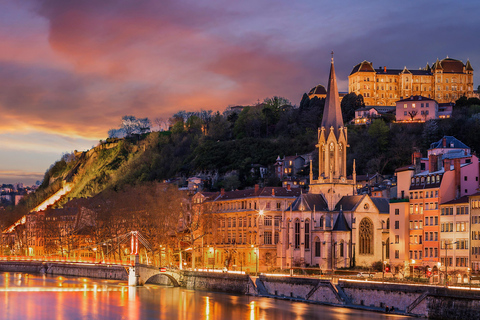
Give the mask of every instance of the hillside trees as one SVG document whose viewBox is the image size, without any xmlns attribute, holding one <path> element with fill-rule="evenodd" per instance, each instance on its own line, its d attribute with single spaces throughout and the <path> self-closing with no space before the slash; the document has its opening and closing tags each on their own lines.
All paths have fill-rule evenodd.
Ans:
<svg viewBox="0 0 480 320">
<path fill-rule="evenodd" d="M 137 118 L 134 116 L 123 116 L 121 125 L 119 129 L 112 129 L 108 131 L 109 138 L 120 138 L 129 137 L 135 134 L 140 135 L 150 132 L 151 128 L 151 121 L 147 118 Z"/>
</svg>

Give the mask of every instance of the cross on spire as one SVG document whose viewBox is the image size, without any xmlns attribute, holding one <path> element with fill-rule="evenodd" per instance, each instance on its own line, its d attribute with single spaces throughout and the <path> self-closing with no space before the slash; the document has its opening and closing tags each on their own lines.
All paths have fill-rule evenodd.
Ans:
<svg viewBox="0 0 480 320">
<path fill-rule="evenodd" d="M 334 57 L 333 59 L 334 55 L 334 51 L 332 49 L 331 53 L 332 57 L 331 58 L 332 64 L 334 59 Z"/>
</svg>

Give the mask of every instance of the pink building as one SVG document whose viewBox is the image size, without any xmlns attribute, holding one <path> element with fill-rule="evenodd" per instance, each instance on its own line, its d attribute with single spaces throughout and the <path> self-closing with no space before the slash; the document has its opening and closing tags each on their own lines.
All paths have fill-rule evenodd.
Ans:
<svg viewBox="0 0 480 320">
<path fill-rule="evenodd" d="M 451 136 L 447 136 L 432 144 L 428 152 L 428 161 L 421 161 L 421 153 L 415 152 L 412 159 L 415 164 L 397 170 L 397 200 L 392 200 L 390 208 L 390 219 L 394 225 L 390 232 L 390 238 L 395 240 L 391 247 L 391 264 L 404 262 L 410 275 L 417 270 L 424 270 L 431 267 L 434 276 L 433 281 L 439 281 L 444 279 L 440 273 L 440 267 L 444 267 L 445 259 L 441 260 L 442 243 L 449 239 L 442 239 L 440 206 L 463 196 L 476 193 L 479 185 L 479 158 L 470 153 L 470 149 L 460 141 Z M 426 170 L 422 169 L 422 162 Z M 466 263 L 464 258 L 461 263 Z"/>
<path fill-rule="evenodd" d="M 438 103 L 433 99 L 421 96 L 411 96 L 411 97 L 397 101 L 396 102 L 396 122 L 407 122 L 411 121 L 422 122 L 433 119 L 438 119 Z"/>
</svg>

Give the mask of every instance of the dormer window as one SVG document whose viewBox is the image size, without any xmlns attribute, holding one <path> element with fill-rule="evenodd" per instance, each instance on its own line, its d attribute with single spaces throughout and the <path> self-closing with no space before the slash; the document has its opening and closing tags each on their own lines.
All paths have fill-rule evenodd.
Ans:
<svg viewBox="0 0 480 320">
<path fill-rule="evenodd" d="M 440 181 L 440 177 L 438 174 L 436 177 L 436 183 L 439 183 Z"/>
<path fill-rule="evenodd" d="M 427 176 L 426 181 L 427 184 L 430 184 L 430 176 Z"/>
</svg>

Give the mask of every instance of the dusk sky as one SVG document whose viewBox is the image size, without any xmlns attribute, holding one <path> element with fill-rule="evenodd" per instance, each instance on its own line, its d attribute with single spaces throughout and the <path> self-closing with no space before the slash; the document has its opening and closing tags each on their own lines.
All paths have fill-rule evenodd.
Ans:
<svg viewBox="0 0 480 320">
<path fill-rule="evenodd" d="M 152 120 L 159 117 L 167 118 L 179 110 L 197 111 L 201 109 L 223 111 L 227 106 L 252 104 L 275 95 L 285 97 L 298 106 L 303 94 L 319 83 L 326 84 L 330 62 L 330 51 L 335 51 L 335 65 L 340 91 L 347 91 L 347 77 L 354 65 L 364 60 L 372 61 L 375 67 L 404 68 L 417 69 L 447 56 L 466 62 L 468 58 L 474 69 L 474 88 L 480 84 L 480 1 L 308 1 L 254 0 L 237 1 L 129 0 L 22 0 L 0 0 L 0 183 L 24 182 L 29 184 L 41 179 L 49 166 L 66 152 L 89 149 L 107 136 L 107 130 L 119 127 L 122 116 L 148 117 Z"/>
</svg>

